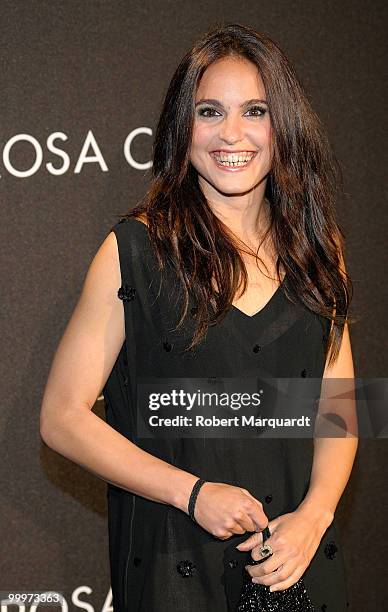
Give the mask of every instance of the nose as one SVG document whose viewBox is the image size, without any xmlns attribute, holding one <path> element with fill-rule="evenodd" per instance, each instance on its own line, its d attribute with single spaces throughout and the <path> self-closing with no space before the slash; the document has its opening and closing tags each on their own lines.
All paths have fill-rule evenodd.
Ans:
<svg viewBox="0 0 388 612">
<path fill-rule="evenodd" d="M 240 118 L 229 115 L 228 117 L 223 120 L 220 126 L 219 133 L 220 139 L 230 144 L 237 142 L 243 138 L 243 133 L 242 124 Z"/>
</svg>

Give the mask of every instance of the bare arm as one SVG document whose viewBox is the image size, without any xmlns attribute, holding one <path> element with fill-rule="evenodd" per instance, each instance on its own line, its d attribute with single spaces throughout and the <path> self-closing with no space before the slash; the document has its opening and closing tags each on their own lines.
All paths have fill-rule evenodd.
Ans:
<svg viewBox="0 0 388 612">
<path fill-rule="evenodd" d="M 108 482 L 152 500 L 173 505 L 187 512 L 187 500 L 197 477 L 155 457 L 139 448 L 91 411 L 103 388 L 116 360 L 125 338 L 123 302 L 116 295 L 121 282 L 116 236 L 111 231 L 94 258 L 86 276 L 80 298 L 59 344 L 51 367 L 42 402 L 40 418 L 40 432 L 45 443 L 53 449 Z"/>
<path fill-rule="evenodd" d="M 308 493 L 299 508 L 303 507 L 310 512 L 327 518 L 329 524 L 332 520 L 337 506 L 349 479 L 354 461 L 359 439 L 355 437 L 322 437 L 314 439 L 314 457 L 309 489 Z M 349 334 L 346 324 L 339 357 L 337 361 L 330 370 L 326 369 L 325 377 L 351 379 L 353 375 L 353 367 Z"/>
<path fill-rule="evenodd" d="M 189 496 L 198 476 L 182 470 L 144 451 L 93 413 L 92 408 L 113 368 L 125 338 L 125 328 L 123 302 L 117 297 L 117 290 L 121 283 L 119 257 L 116 236 L 112 231 L 99 249 L 88 271 L 81 295 L 55 354 L 43 397 L 40 418 L 40 433 L 46 444 L 59 453 L 106 481 L 150 500 L 174 506 L 186 512 Z M 214 535 L 223 539 L 233 534 L 265 527 L 268 521 L 262 509 L 262 504 L 244 489 L 223 483 L 208 482 L 202 487 L 197 500 L 196 517 L 201 526 Z"/>
<path fill-rule="evenodd" d="M 349 479 L 353 465 L 358 445 L 357 428 L 356 407 L 354 398 L 350 392 L 346 400 L 340 400 L 342 405 L 338 404 L 338 412 L 343 414 L 348 426 L 347 430 L 351 432 L 351 437 L 318 437 L 314 439 L 314 457 L 308 493 L 299 508 L 307 510 L 308 514 L 320 517 L 329 524 L 332 522 L 336 508 Z M 322 385 L 323 390 L 326 384 L 330 388 L 330 379 L 347 379 L 349 389 L 353 389 L 354 369 L 348 325 L 346 322 L 338 358 L 330 368 L 326 362 Z M 323 399 L 330 396 L 330 391 L 327 395 L 324 391 L 319 408 L 319 413 L 330 412 L 330 401 Z M 342 254 L 340 258 L 342 269 L 346 270 Z"/>
</svg>

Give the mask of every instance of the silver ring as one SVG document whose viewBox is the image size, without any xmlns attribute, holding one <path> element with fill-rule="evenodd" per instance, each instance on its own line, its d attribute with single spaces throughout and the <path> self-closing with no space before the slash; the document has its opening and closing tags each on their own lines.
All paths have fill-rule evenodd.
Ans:
<svg viewBox="0 0 388 612">
<path fill-rule="evenodd" d="M 272 554 L 273 554 L 273 552 L 272 547 L 268 544 L 264 544 L 260 549 L 260 553 L 262 557 L 266 557 Z"/>
</svg>

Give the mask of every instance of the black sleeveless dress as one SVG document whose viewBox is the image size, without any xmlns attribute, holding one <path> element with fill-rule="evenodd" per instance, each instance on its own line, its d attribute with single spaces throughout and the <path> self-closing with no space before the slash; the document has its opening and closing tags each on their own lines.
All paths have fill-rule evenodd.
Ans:
<svg viewBox="0 0 388 612">
<path fill-rule="evenodd" d="M 136 438 L 136 398 L 138 377 L 237 377 L 262 376 L 279 378 L 322 377 L 324 368 L 324 348 L 330 323 L 304 307 L 287 299 L 281 284 L 263 309 L 251 317 L 232 306 L 222 322 L 209 328 L 206 336 L 193 357 L 182 352 L 193 329 L 189 322 L 183 331 L 172 331 L 177 322 L 177 310 L 171 298 L 178 284 L 171 269 L 164 275 L 159 296 L 161 277 L 148 235 L 147 226 L 133 218 L 122 220 L 112 227 L 118 242 L 122 285 L 117 292 L 124 306 L 126 339 L 103 390 L 107 423 L 149 453 L 206 480 L 244 487 L 261 502 L 269 520 L 296 509 L 307 492 L 313 456 L 313 440 L 308 438 L 300 439 L 179 438 L 171 439 Z M 234 547 L 251 534 L 236 535 L 226 540 L 219 540 L 191 520 L 187 514 L 172 506 L 151 501 L 108 483 L 108 519 L 111 581 L 114 612 L 235 612 L 243 583 L 244 566 L 251 561 L 250 552 L 240 552 Z M 315 555 L 303 576 L 307 591 L 317 611 L 342 612 L 347 608 L 344 565 L 337 525 L 335 519 L 326 532 Z M 189 313 L 195 313 L 195 304 L 190 304 Z"/>
</svg>

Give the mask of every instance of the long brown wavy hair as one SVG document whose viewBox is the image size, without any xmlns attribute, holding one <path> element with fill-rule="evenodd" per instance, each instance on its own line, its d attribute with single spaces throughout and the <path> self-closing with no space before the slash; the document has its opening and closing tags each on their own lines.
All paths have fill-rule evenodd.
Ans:
<svg viewBox="0 0 388 612">
<path fill-rule="evenodd" d="M 265 197 L 269 204 L 269 232 L 277 255 L 276 270 L 279 279 L 280 266 L 285 272 L 283 289 L 290 300 L 295 302 L 295 296 L 310 310 L 332 321 L 326 352 L 332 365 L 338 356 L 352 293 L 352 281 L 343 268 L 344 235 L 336 220 L 335 205 L 337 194 L 343 192 L 343 180 L 341 168 L 330 146 L 322 124 L 312 109 L 292 66 L 277 44 L 267 35 L 240 24 L 215 25 L 193 45 L 180 62 L 168 87 L 154 137 L 152 174 L 148 191 L 135 207 L 120 216 L 147 219 L 149 237 L 156 253 L 160 269 L 164 269 L 167 261 L 176 272 L 183 290 L 183 309 L 176 330 L 187 316 L 190 292 L 196 304 L 196 328 L 191 342 L 185 350 L 190 350 L 205 336 L 208 326 L 218 323 L 225 315 L 234 299 L 237 290 L 245 291 L 249 280 L 238 242 L 211 209 L 198 183 L 198 175 L 190 160 L 196 93 L 200 79 L 208 66 L 220 58 L 233 57 L 248 59 L 256 65 L 265 87 L 274 137 L 273 163 L 266 184 Z M 216 280 L 217 292 L 211 279 Z"/>
</svg>

